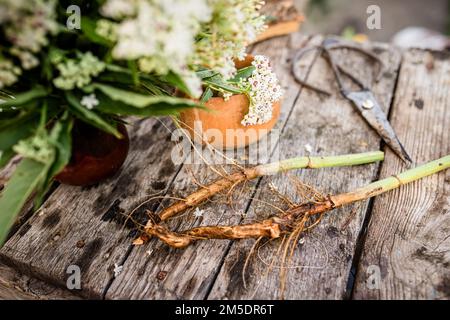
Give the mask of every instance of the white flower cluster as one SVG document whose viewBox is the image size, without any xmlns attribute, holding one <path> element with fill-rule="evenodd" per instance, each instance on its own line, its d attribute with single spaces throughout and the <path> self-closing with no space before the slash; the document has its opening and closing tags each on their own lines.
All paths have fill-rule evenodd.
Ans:
<svg viewBox="0 0 450 320">
<path fill-rule="evenodd" d="M 265 17 L 260 15 L 259 11 L 264 2 L 260 0 L 208 0 L 208 2 L 213 9 L 213 18 L 205 27 L 204 31 L 205 35 L 196 45 L 196 54 L 193 60 L 193 64 L 205 66 L 217 71 L 226 79 L 232 78 L 236 71 L 234 63 L 234 59 L 244 60 L 245 56 L 245 48 L 257 38 L 258 34 L 262 32 L 265 28 Z"/>
<path fill-rule="evenodd" d="M 181 76 L 193 95 L 197 98 L 201 93 L 201 81 L 197 78 L 192 70 L 198 65 L 212 69 L 220 73 L 227 80 L 235 74 L 234 58 L 245 58 L 245 47 L 252 42 L 265 27 L 264 23 L 265 17 L 259 14 L 259 10 L 264 1 L 258 0 L 106 0 L 100 11 L 103 16 L 114 20 L 109 25 L 103 21 L 98 22 L 97 31 L 100 35 L 105 36 L 116 43 L 112 53 L 115 59 L 137 60 L 141 71 L 151 73 L 166 74 L 171 71 Z"/>
<path fill-rule="evenodd" d="M 272 118 L 273 104 L 281 99 L 283 92 L 275 73 L 271 69 L 269 60 L 267 57 L 260 55 L 256 55 L 252 64 L 255 68 L 255 70 L 250 77 L 240 82 L 240 86 L 244 88 L 249 88 L 248 96 L 250 100 L 249 112 L 248 113 L 241 122 L 245 126 L 250 125 L 263 124 L 269 122 Z"/>
<path fill-rule="evenodd" d="M 56 0 L 2 0 L 0 3 L 0 25 L 4 31 L 5 36 L 11 45 L 10 49 L 4 49 L 2 53 L 17 57 L 20 61 L 22 68 L 26 70 L 36 67 L 40 61 L 33 55 L 37 53 L 49 43 L 47 37 L 49 33 L 54 34 L 57 30 L 57 26 L 55 10 Z M 0 77 L 0 88 L 5 86 L 12 85 L 11 81 L 18 73 L 10 71 L 6 76 L 7 69 L 0 67 L 0 73 L 4 73 Z M 10 81 L 5 81 L 6 77 Z M 17 81 L 16 78 L 13 83 Z"/>
<path fill-rule="evenodd" d="M 132 16 L 136 14 L 138 1 L 134 0 L 109 0 L 101 7 L 100 12 L 102 15 L 116 19 L 120 19 L 126 17 Z"/>
<path fill-rule="evenodd" d="M 18 81 L 18 77 L 21 73 L 21 69 L 19 67 L 15 66 L 14 65 L 12 61 L 8 59 L 4 59 L 0 60 L 0 89 L 7 87 L 13 84 Z"/>
<path fill-rule="evenodd" d="M 113 57 L 117 59 L 138 60 L 139 69 L 144 72 L 155 72 L 159 74 L 166 74 L 171 71 L 181 76 L 196 97 L 201 94 L 201 82 L 189 68 L 188 62 L 194 52 L 196 38 L 201 29 L 201 25 L 211 19 L 211 10 L 206 0 L 134 0 L 130 1 L 120 0 L 107 0 L 100 12 L 106 17 L 120 20 L 115 29 L 116 44 L 113 50 Z"/>
<path fill-rule="evenodd" d="M 25 158 L 29 158 L 42 163 L 48 163 L 53 160 L 54 154 L 54 146 L 52 146 L 47 138 L 39 134 L 30 137 L 24 140 L 21 140 L 13 147 L 14 151 Z"/>
<path fill-rule="evenodd" d="M 88 109 L 91 110 L 100 103 L 95 94 L 96 93 L 92 93 L 92 94 L 84 96 L 83 95 L 81 102 L 80 100 L 80 104 L 84 106 Z"/>
<path fill-rule="evenodd" d="M 67 90 L 71 90 L 76 87 L 81 88 L 87 85 L 91 82 L 91 78 L 96 76 L 105 69 L 106 65 L 90 52 L 79 54 L 79 59 L 68 59 L 64 62 L 59 62 L 56 66 L 60 73 L 59 77 L 53 80 L 55 86 L 60 89 Z"/>
</svg>

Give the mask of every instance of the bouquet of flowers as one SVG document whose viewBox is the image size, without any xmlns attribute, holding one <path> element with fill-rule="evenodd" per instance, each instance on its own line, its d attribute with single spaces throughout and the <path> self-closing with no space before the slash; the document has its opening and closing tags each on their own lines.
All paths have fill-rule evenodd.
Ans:
<svg viewBox="0 0 450 320">
<path fill-rule="evenodd" d="M 70 162 L 72 153 L 72 131 L 74 120 L 88 124 L 120 139 L 122 135 L 117 125 L 127 116 L 147 116 L 175 115 L 188 108 L 202 107 L 202 103 L 214 96 L 226 98 L 233 94 L 247 94 L 250 102 L 249 114 L 242 120 L 243 124 L 263 123 L 271 114 L 270 105 L 282 92 L 269 67 L 267 57 L 257 56 L 252 66 L 236 71 L 234 60 L 245 58 L 245 49 L 265 27 L 264 18 L 259 12 L 262 2 L 258 0 L 97 0 L 93 1 L 19 0 L 0 0 L 0 168 L 4 167 L 14 155 L 20 155 L 22 160 L 0 196 L 0 243 L 5 239 L 7 232 L 27 198 L 35 191 L 38 205 L 55 176 Z M 174 91 L 183 93 L 183 99 Z"/>
</svg>

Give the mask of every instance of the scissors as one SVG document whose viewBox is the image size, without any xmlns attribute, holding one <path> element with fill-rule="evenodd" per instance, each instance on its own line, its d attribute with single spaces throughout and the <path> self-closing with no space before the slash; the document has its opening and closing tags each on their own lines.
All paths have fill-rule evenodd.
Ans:
<svg viewBox="0 0 450 320">
<path fill-rule="evenodd" d="M 298 70 L 295 66 L 298 61 L 308 52 L 318 50 L 320 55 L 324 57 L 331 67 L 338 85 L 340 92 L 344 98 L 351 101 L 361 115 L 365 120 L 379 135 L 388 146 L 405 162 L 412 162 L 412 160 L 399 140 L 394 130 L 390 124 L 385 113 L 383 112 L 379 103 L 371 90 L 367 87 L 358 79 L 334 61 L 331 51 L 335 49 L 347 49 L 359 52 L 375 61 L 379 66 L 378 72 L 375 78 L 377 83 L 384 69 L 384 65 L 380 58 L 371 52 L 350 43 L 347 43 L 331 38 L 325 40 L 319 45 L 302 49 L 296 53 L 292 66 L 292 72 L 295 79 L 300 85 L 313 90 L 323 95 L 331 96 L 331 93 L 308 83 L 302 80 Z M 349 90 L 343 85 L 342 75 L 346 76 L 361 89 L 359 90 Z"/>
</svg>

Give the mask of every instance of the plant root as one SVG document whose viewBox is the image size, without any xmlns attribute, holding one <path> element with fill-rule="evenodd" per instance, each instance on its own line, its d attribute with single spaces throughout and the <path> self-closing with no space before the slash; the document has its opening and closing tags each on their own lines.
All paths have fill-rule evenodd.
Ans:
<svg viewBox="0 0 450 320">
<path fill-rule="evenodd" d="M 212 198 L 214 196 L 226 190 L 230 190 L 242 183 L 262 176 L 266 176 L 295 169 L 306 168 L 323 168 L 328 167 L 357 165 L 370 163 L 384 159 L 384 152 L 375 151 L 366 153 L 347 155 L 323 157 L 310 157 L 310 156 L 294 158 L 281 161 L 240 170 L 240 171 L 227 175 L 206 186 L 202 186 L 196 191 L 185 198 L 171 205 L 159 213 L 159 222 L 164 221 L 188 209 L 193 208 Z M 152 219 L 147 222 L 144 232 L 150 235 L 155 221 Z M 142 239 L 138 239 L 134 242 L 141 245 L 144 241 Z"/>
<path fill-rule="evenodd" d="M 301 234 L 308 228 L 307 223 L 310 217 L 319 215 L 319 222 L 322 215 L 338 207 L 373 197 L 435 173 L 450 168 L 450 155 L 418 167 L 373 183 L 350 192 L 326 197 L 322 200 L 317 202 L 308 202 L 288 209 L 284 214 L 266 219 L 256 223 L 231 226 L 207 226 L 195 228 L 178 233 L 170 231 L 163 225 L 156 223 L 154 219 L 150 219 L 145 229 L 147 235 L 158 237 L 162 241 L 175 248 L 183 248 L 198 240 L 213 239 L 227 239 L 231 240 L 263 237 L 273 239 L 279 238 L 282 234 L 290 234 L 288 242 L 294 246 Z M 192 197 L 195 193 L 188 197 L 189 201 L 176 203 L 180 206 L 193 206 L 207 199 L 212 190 L 218 189 L 222 190 L 233 185 L 239 179 L 246 179 L 245 173 L 238 173 L 231 176 L 236 180 L 231 182 L 227 179 L 221 179 L 219 184 L 213 184 L 207 189 L 202 189 L 199 196 Z M 283 255 L 283 261 L 293 254 L 293 248 L 288 255 L 288 244 Z M 255 166 L 253 174 L 257 175 L 258 171 Z M 210 188 L 215 185 L 215 189 Z"/>
<path fill-rule="evenodd" d="M 225 239 L 232 240 L 265 237 L 263 238 L 275 239 L 286 233 L 290 233 L 298 227 L 296 221 L 301 217 L 302 226 L 305 224 L 305 218 L 328 211 L 334 208 L 334 204 L 329 199 L 325 202 L 321 203 L 307 203 L 288 210 L 285 214 L 280 217 L 275 216 L 256 223 L 246 224 L 231 226 L 207 226 L 195 228 L 181 232 L 173 232 L 168 230 L 165 226 L 151 222 L 147 223 L 146 231 L 148 235 L 156 237 L 170 246 L 176 248 L 183 248 L 198 240 L 215 239 Z"/>
</svg>

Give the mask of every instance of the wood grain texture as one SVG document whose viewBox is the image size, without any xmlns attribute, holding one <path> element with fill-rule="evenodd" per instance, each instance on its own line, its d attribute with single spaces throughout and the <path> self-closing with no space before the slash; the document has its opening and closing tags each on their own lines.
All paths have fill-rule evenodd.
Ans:
<svg viewBox="0 0 450 320">
<path fill-rule="evenodd" d="M 357 238 L 365 215 L 368 210 L 368 201 L 333 211 L 326 216 L 318 227 L 304 237 L 304 243 L 298 245 L 288 266 L 281 264 L 280 240 L 262 243 L 250 258 L 245 276 L 246 288 L 241 273 L 255 240 L 235 242 L 225 260 L 208 299 L 280 299 L 283 295 L 287 299 L 343 299 L 355 249 Z M 281 155 L 285 158 L 306 153 L 305 145 L 312 145 L 313 155 L 327 155 L 353 153 L 380 149 L 380 139 L 376 133 L 370 129 L 351 104 L 340 96 L 328 65 L 322 57 L 313 67 L 309 79 L 312 84 L 335 92 L 332 97 L 322 98 L 310 90 L 303 90 L 295 106 L 292 114 L 281 136 Z M 280 206 L 280 202 L 271 189 L 276 188 L 281 194 L 288 195 L 295 203 L 304 201 L 295 186 L 295 177 L 304 183 L 315 187 L 324 194 L 345 192 L 370 182 L 376 178 L 379 163 L 365 166 L 346 168 L 333 168 L 317 170 L 304 170 L 263 179 L 257 197 L 257 201 L 253 201 L 246 220 L 265 217 L 277 212 L 270 205 Z M 401 57 L 400 53 L 383 45 L 376 45 L 375 50 L 385 63 L 387 68 L 380 81 L 372 86 L 375 94 L 387 112 L 393 95 L 396 77 Z M 341 64 L 368 84 L 372 83 L 370 63 L 356 54 L 344 51 L 335 53 Z M 285 291 L 280 289 L 280 270 L 284 267 L 288 268 Z"/>
<path fill-rule="evenodd" d="M 431 176 L 376 198 L 358 271 L 353 298 L 358 299 L 450 299 L 450 170 L 438 174 Z M 391 121 L 400 138 L 417 165 L 450 154 L 450 54 L 414 50 L 405 53 L 400 74 Z M 388 150 L 382 167 L 381 178 L 406 170 L 406 166 Z"/>
<path fill-rule="evenodd" d="M 135 232 L 135 223 L 124 218 L 128 213 L 152 194 L 163 191 L 171 181 L 178 169 L 173 164 L 170 158 L 170 148 L 167 148 L 167 143 L 170 139 L 170 131 L 165 127 L 171 122 L 166 120 L 162 122 L 157 118 L 143 121 L 136 121 L 131 129 L 131 150 L 122 171 L 115 177 L 99 185 L 86 188 L 61 186 L 51 195 L 38 212 L 33 215 L 4 246 L 0 252 L 0 258 L 20 271 L 58 285 L 65 286 L 67 276 L 66 271 L 69 265 L 78 265 L 81 269 L 82 290 L 77 294 L 92 298 L 101 298 L 113 275 L 114 264 L 120 265 L 126 256 Z M 134 218 L 143 222 L 145 205 Z M 155 202 L 149 203 L 147 207 L 155 206 Z"/>
<path fill-rule="evenodd" d="M 81 299 L 77 296 L 72 294 L 70 291 L 62 289 L 38 279 L 30 277 L 17 271 L 12 268 L 0 263 L 0 300 L 58 300 L 62 299 L 67 300 L 74 300 Z"/>
<path fill-rule="evenodd" d="M 230 241 L 211 241 L 199 242 L 183 250 L 170 249 L 159 241 L 153 240 L 146 245 L 134 249 L 125 263 L 123 273 L 114 280 L 106 296 L 109 299 L 127 298 L 140 299 L 202 299 L 206 297 L 221 265 L 224 257 L 230 245 Z M 292 48 L 299 48 L 310 43 L 320 43 L 321 37 L 315 37 L 309 41 L 306 37 L 296 35 L 291 38 L 283 37 L 255 46 L 253 54 L 261 53 L 270 57 L 275 70 L 286 92 L 277 128 L 282 128 L 299 93 L 299 89 L 290 75 L 290 53 Z M 191 212 L 180 216 L 170 221 L 169 225 L 172 230 L 181 230 L 201 225 L 237 224 L 241 219 L 240 213 L 244 212 L 252 194 L 255 182 L 252 182 L 234 203 L 233 208 L 221 203 L 207 203 L 200 208 L 205 212 L 203 217 L 195 217 Z M 202 185 L 218 177 L 206 165 L 185 165 L 177 176 L 173 186 L 179 196 L 183 197 L 194 191 L 198 187 L 193 182 L 193 175 Z M 310 67 L 312 59 L 301 66 L 305 76 Z"/>
</svg>

